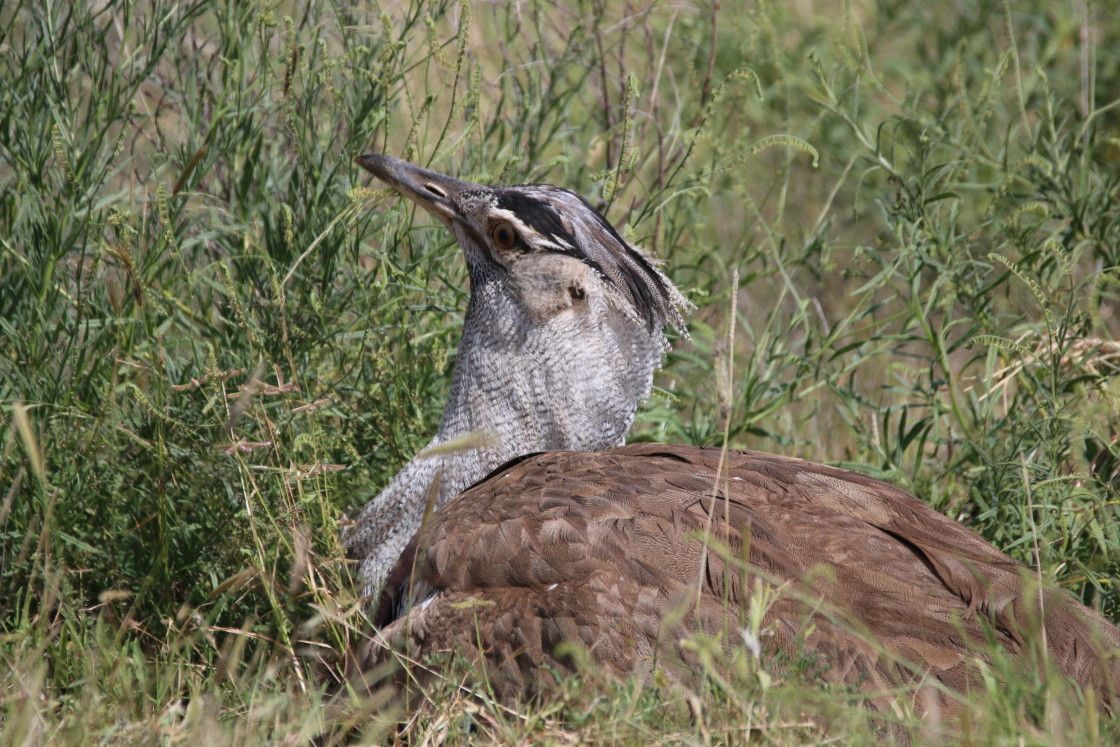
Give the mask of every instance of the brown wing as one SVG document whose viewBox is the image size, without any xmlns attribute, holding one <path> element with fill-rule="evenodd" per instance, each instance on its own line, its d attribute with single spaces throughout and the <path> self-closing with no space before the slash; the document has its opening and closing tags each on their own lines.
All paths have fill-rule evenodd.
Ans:
<svg viewBox="0 0 1120 747">
<path fill-rule="evenodd" d="M 548 681 L 549 672 L 569 666 L 564 654 L 575 645 L 618 676 L 649 670 L 655 660 L 673 673 L 694 665 L 679 639 L 695 629 L 721 638 L 726 648 L 745 645 L 742 632 L 757 577 L 782 590 L 766 610 L 764 644 L 770 652 L 798 647 L 826 661 L 825 677 L 880 693 L 896 685 L 937 679 L 946 688 L 914 688 L 918 701 L 935 693 L 942 709 L 954 710 L 954 696 L 974 686 L 976 650 L 991 636 L 1034 669 L 1024 642 L 1043 625 L 1048 654 L 1066 676 L 1111 700 L 1120 690 L 1120 667 L 1109 653 L 1120 646 L 1120 631 L 1058 590 L 1039 591 L 1024 568 L 969 530 L 894 487 L 859 474 L 794 459 L 753 452 L 726 452 L 719 481 L 719 449 L 641 444 L 598 453 L 549 452 L 512 466 L 446 504 L 413 542 L 415 569 L 424 582 L 424 600 L 384 631 L 386 636 L 420 652 L 457 648 L 490 667 L 494 682 L 508 695 L 529 692 Z"/>
</svg>

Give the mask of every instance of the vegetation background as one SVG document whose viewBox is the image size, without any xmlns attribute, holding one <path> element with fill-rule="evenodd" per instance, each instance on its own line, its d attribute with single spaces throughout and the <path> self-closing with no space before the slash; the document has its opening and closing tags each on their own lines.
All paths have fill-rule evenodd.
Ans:
<svg viewBox="0 0 1120 747">
<path fill-rule="evenodd" d="M 482 182 L 547 181 L 580 190 L 635 242 L 653 251 L 697 305 L 689 341 L 677 341 L 632 437 L 764 449 L 852 467 L 901 484 L 1109 616 L 1120 620 L 1120 375 L 1120 25 L 1106 3 L 1027 0 L 792 2 L 357 2 L 257 0 L 7 0 L 0 20 L 0 743 L 408 741 L 857 743 L 877 738 L 856 694 L 833 691 L 811 678 L 771 677 L 763 660 L 730 682 L 715 674 L 697 691 L 576 678 L 550 701 L 510 711 L 449 682 L 411 719 L 385 701 L 329 692 L 338 655 L 362 636 L 360 610 L 337 531 L 348 510 L 363 505 L 426 440 L 439 420 L 468 289 L 457 248 L 445 231 L 360 173 L 352 156 L 382 151 Z M 1022 677 L 995 657 L 971 712 L 975 743 L 1109 744 L 1120 731 L 1053 679 Z M 900 708 L 897 725 L 918 743 L 937 739 Z"/>
</svg>

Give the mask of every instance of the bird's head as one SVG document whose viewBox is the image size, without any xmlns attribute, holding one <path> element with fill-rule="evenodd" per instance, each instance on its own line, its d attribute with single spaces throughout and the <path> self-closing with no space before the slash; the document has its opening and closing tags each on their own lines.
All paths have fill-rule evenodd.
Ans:
<svg viewBox="0 0 1120 747">
<path fill-rule="evenodd" d="M 648 255 L 626 242 L 606 219 L 580 196 L 569 190 L 549 185 L 485 186 L 435 172 L 387 155 L 362 155 L 355 162 L 438 218 L 454 233 L 463 249 L 474 288 L 497 279 L 535 323 L 546 323 L 562 312 L 577 312 L 582 308 L 610 308 L 644 324 L 648 332 L 660 336 L 663 326 L 685 327 L 680 311 L 690 306 Z"/>
</svg>

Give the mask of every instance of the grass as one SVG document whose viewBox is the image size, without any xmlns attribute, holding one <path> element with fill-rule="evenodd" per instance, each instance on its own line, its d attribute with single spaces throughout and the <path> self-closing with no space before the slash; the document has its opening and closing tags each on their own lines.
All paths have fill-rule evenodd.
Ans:
<svg viewBox="0 0 1120 747">
<path fill-rule="evenodd" d="M 1120 442 L 1120 209 L 1120 25 L 1096 4 L 928 2 L 653 4 L 310 3 L 118 0 L 90 3 L 12 1 L 0 8 L 0 695 L 0 741 L 7 743 L 366 740 L 691 742 L 862 743 L 877 735 L 856 697 L 757 665 L 693 691 L 575 679 L 549 701 L 510 711 L 447 683 L 412 720 L 383 702 L 327 695 L 337 655 L 361 636 L 360 607 L 336 531 L 347 511 L 364 504 L 425 441 L 438 422 L 466 297 L 465 272 L 451 237 L 362 175 L 350 159 L 361 152 L 388 152 L 478 181 L 562 183 L 598 202 L 627 236 L 657 253 L 700 309 L 667 361 L 632 438 L 746 446 L 850 466 L 903 485 L 1115 620 L 1120 620 Z M 1019 677 L 997 657 L 971 711 L 976 743 L 1110 743 L 1118 730 L 1056 684 Z M 896 726 L 919 743 L 937 738 L 902 712 Z"/>
</svg>

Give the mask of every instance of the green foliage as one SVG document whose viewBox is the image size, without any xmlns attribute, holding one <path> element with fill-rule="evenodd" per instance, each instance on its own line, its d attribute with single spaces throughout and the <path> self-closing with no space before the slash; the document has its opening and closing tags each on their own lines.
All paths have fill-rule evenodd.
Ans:
<svg viewBox="0 0 1120 747">
<path fill-rule="evenodd" d="M 1120 362 L 1120 107 L 1120 29 L 1103 8 L 1028 2 L 706 5 L 420 3 L 402 5 L 132 0 L 14 2 L 0 8 L 0 665 L 2 741 L 283 740 L 386 738 L 399 712 L 357 697 L 322 708 L 337 656 L 360 637 L 361 615 L 337 532 L 348 511 L 365 503 L 424 442 L 438 421 L 468 288 L 452 238 L 360 173 L 350 158 L 366 151 L 399 155 L 481 182 L 549 181 L 576 189 L 601 205 L 627 236 L 656 253 L 698 306 L 689 341 L 677 341 L 633 437 L 772 450 L 850 466 L 897 482 L 1119 620 Z M 851 698 L 813 680 L 780 677 L 760 663 L 738 662 L 731 675 L 714 664 L 701 691 L 572 679 L 552 701 L 510 712 L 448 685 L 409 726 L 407 734 L 508 741 L 819 741 L 822 723 L 849 743 L 873 740 L 879 728 Z M 972 714 L 984 742 L 1110 741 L 1094 710 L 1045 682 L 1023 682 L 998 656 Z M 919 741 L 932 737 L 902 713 L 895 726 Z"/>
</svg>

